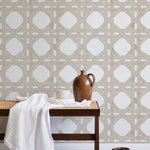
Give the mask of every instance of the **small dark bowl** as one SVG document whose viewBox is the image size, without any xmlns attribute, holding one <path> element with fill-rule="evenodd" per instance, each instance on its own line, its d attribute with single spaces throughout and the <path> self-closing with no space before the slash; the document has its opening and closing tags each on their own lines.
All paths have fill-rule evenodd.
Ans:
<svg viewBox="0 0 150 150">
<path fill-rule="evenodd" d="M 113 150 L 131 150 L 129 148 L 123 147 L 118 147 L 116 148 L 111 149 Z"/>
</svg>

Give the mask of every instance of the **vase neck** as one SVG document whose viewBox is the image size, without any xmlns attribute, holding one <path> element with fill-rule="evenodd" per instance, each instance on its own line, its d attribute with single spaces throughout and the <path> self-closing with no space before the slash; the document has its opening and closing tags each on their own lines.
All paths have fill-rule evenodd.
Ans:
<svg viewBox="0 0 150 150">
<path fill-rule="evenodd" d="M 85 73 L 85 71 L 83 70 L 81 70 L 81 75 L 84 75 Z"/>
</svg>

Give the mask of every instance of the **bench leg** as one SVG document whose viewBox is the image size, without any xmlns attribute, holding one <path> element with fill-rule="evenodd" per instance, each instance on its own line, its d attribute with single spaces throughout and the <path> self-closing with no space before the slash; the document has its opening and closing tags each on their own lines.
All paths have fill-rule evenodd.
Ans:
<svg viewBox="0 0 150 150">
<path fill-rule="evenodd" d="M 99 150 L 99 116 L 95 116 L 95 150 Z"/>
</svg>

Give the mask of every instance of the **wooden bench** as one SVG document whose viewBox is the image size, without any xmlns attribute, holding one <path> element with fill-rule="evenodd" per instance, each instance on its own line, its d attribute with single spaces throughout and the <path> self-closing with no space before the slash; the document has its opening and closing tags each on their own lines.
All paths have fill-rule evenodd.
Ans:
<svg viewBox="0 0 150 150">
<path fill-rule="evenodd" d="M 93 134 L 82 134 L 84 133 L 78 134 L 59 134 L 61 133 L 56 134 L 52 134 L 53 139 L 56 140 L 94 140 L 95 142 L 94 148 L 95 150 L 99 150 L 99 122 L 100 110 L 98 105 L 96 101 L 92 101 L 91 106 L 89 107 L 69 107 L 53 108 L 49 110 L 51 116 L 91 116 L 95 117 L 95 133 Z M 0 116 L 8 116 L 10 108 L 14 106 L 14 105 L 18 103 L 17 101 L 0 101 Z M 0 134 L 0 140 L 3 140 L 4 138 L 4 134 Z"/>
</svg>

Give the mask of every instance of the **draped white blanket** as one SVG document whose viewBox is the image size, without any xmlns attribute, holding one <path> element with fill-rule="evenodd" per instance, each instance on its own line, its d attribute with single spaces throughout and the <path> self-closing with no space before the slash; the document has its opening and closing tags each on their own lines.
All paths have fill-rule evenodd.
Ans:
<svg viewBox="0 0 150 150">
<path fill-rule="evenodd" d="M 39 93 L 33 95 L 26 100 L 17 104 L 13 107 L 10 110 L 4 141 L 5 144 L 12 150 L 54 150 L 54 144 L 53 139 L 51 135 L 50 118 L 49 113 L 49 109 L 53 107 L 74 107 L 72 106 L 79 107 L 86 107 L 90 106 L 91 101 L 88 101 L 84 100 L 84 101 L 80 103 L 78 102 L 59 100 L 52 98 L 48 99 L 48 98 L 47 94 L 43 94 Z"/>
</svg>

